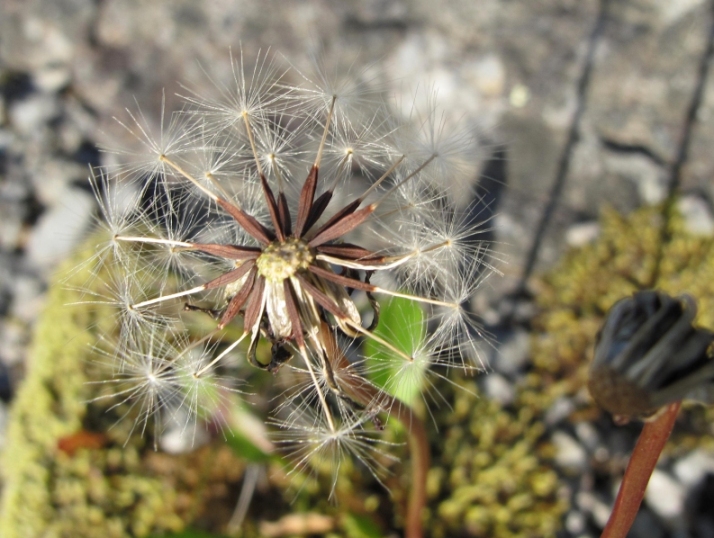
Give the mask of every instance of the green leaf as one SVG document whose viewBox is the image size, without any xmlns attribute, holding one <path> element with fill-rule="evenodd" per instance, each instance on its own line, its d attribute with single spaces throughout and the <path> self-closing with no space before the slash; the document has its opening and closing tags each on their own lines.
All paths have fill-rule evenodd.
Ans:
<svg viewBox="0 0 714 538">
<path fill-rule="evenodd" d="M 225 538 L 224 535 L 220 535 L 209 533 L 202 531 L 188 529 L 178 533 L 167 534 L 155 535 L 149 538 Z"/>
<path fill-rule="evenodd" d="M 248 461 L 254 463 L 264 463 L 270 460 L 271 456 L 260 449 L 248 439 L 239 432 L 235 431 L 229 431 L 226 436 L 226 442 L 234 452 L 235 454 Z"/>
<path fill-rule="evenodd" d="M 429 365 L 428 358 L 420 353 L 425 337 L 425 313 L 417 302 L 394 296 L 381 304 L 379 323 L 373 333 L 408 356 L 413 357 L 411 361 L 373 339 L 367 339 L 365 345 L 367 364 L 373 382 L 410 406 L 421 392 Z"/>
<path fill-rule="evenodd" d="M 243 402 L 235 398 L 232 405 L 227 409 L 226 415 L 228 419 L 227 423 L 226 442 L 238 456 L 252 463 L 264 463 L 271 460 L 274 447 L 268 436 L 266 425 L 252 413 Z"/>
<path fill-rule="evenodd" d="M 368 517 L 352 514 L 347 514 L 342 521 L 342 525 L 346 538 L 382 538 L 383 533 L 376 523 Z"/>
</svg>

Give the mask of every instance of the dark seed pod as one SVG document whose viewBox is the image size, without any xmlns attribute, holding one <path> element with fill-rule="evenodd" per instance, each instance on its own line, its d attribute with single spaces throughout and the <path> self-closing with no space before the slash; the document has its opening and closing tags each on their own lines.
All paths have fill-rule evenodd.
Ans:
<svg viewBox="0 0 714 538">
<path fill-rule="evenodd" d="M 645 418 L 654 414 L 664 405 L 684 399 L 695 399 L 708 403 L 714 402 L 714 363 L 711 352 L 714 335 L 711 331 L 694 327 L 692 323 L 696 314 L 696 304 L 690 296 L 672 297 L 658 291 L 642 291 L 619 301 L 611 308 L 597 337 L 594 356 L 590 369 L 588 385 L 591 395 L 600 406 L 614 415 L 617 420 L 624 421 L 634 417 Z"/>
</svg>

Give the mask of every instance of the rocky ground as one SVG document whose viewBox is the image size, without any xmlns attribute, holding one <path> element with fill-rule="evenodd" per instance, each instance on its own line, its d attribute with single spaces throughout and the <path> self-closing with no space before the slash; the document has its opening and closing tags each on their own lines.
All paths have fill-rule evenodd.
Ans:
<svg viewBox="0 0 714 538">
<path fill-rule="evenodd" d="M 537 2 L 510 2 L 502 0 L 367 0 L 353 3 L 333 0 L 218 0 L 207 2 L 156 0 L 4 0 L 0 5 L 0 372 L 0 395 L 6 403 L 21 378 L 33 321 L 41 308 L 48 275 L 77 244 L 93 220 L 97 208 L 87 184 L 88 167 L 112 163 L 120 157 L 97 148 L 121 146 L 127 136 L 112 118 L 139 106 L 148 119 L 158 124 L 164 94 L 169 111 L 181 105 L 175 95 L 181 84 L 208 95 L 217 81 L 230 80 L 230 48 L 252 58 L 268 47 L 302 70 L 316 54 L 371 66 L 397 100 L 408 101 L 416 86 L 433 85 L 440 107 L 467 125 L 481 145 L 479 171 L 473 175 L 486 217 L 493 213 L 496 256 L 509 262 L 499 267 L 504 277 L 490 279 L 474 299 L 474 307 L 500 340 L 490 362 L 495 374 L 486 384 L 494 397 L 504 396 L 528 359 L 528 322 L 533 313 L 531 277 L 553 265 L 569 246 L 587 243 L 598 234 L 597 216 L 605 204 L 624 212 L 661 201 L 677 188 L 684 196 L 681 206 L 693 231 L 714 235 L 714 158 L 714 77 L 708 76 L 714 32 L 714 5 L 703 0 L 545 0 Z M 712 524 L 693 534 L 671 522 L 692 514 L 686 501 L 714 472 L 714 455 L 699 452 L 696 460 L 684 460 L 654 476 L 644 521 L 633 536 L 714 536 Z M 574 506 L 565 521 L 565 536 L 591 536 L 606 518 L 610 493 L 573 492 Z M 582 428 L 577 434 L 553 433 L 562 466 L 578 468 L 590 456 L 593 433 Z M 662 503 L 657 500 L 671 497 L 680 502 Z M 3 404 L 0 419 L 8 413 Z"/>
</svg>

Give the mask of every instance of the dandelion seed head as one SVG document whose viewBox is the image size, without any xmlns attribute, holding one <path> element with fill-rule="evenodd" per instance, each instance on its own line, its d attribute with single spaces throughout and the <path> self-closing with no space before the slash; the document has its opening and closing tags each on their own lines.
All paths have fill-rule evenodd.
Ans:
<svg viewBox="0 0 714 538">
<path fill-rule="evenodd" d="M 142 196 L 134 212 L 117 213 L 108 202 L 103 212 L 115 218 L 110 226 L 117 248 L 106 249 L 120 275 L 112 280 L 107 300 L 118 308 L 119 378 L 135 382 L 135 389 L 119 390 L 124 402 L 136 397 L 144 417 L 141 430 L 154 415 L 162 422 L 182 416 L 188 427 L 224 414 L 225 395 L 235 389 L 227 370 L 229 357 L 242 354 L 253 365 L 293 380 L 276 407 L 279 442 L 289 447 L 298 468 L 310 468 L 316 459 L 328 459 L 337 469 L 345 457 L 356 458 L 380 476 L 379 415 L 389 415 L 398 399 L 431 392 L 435 368 L 475 364 L 473 339 L 484 335 L 467 304 L 484 274 L 483 247 L 476 238 L 478 227 L 463 204 L 456 203 L 453 186 L 465 181 L 472 168 L 463 165 L 473 154 L 473 139 L 452 128 L 433 108 L 425 112 L 415 110 L 405 119 L 396 117 L 369 73 L 342 66 L 337 74 L 321 66 L 310 76 L 279 67 L 268 54 L 260 54 L 252 68 L 241 54 L 233 60 L 233 81 L 219 86 L 217 99 L 188 91 L 186 109 L 169 116 L 166 130 L 153 135 L 142 113 L 132 113 L 122 124 L 142 146 L 135 162 L 95 182 L 98 199 L 105 201 L 104 187 L 110 182 L 134 182 Z M 415 305 L 413 323 L 381 330 L 379 312 L 393 298 Z M 268 342 L 271 356 L 260 355 L 258 341 Z M 149 351 L 141 340 L 164 340 Z M 366 353 L 368 345 L 378 346 L 380 353 Z"/>
</svg>

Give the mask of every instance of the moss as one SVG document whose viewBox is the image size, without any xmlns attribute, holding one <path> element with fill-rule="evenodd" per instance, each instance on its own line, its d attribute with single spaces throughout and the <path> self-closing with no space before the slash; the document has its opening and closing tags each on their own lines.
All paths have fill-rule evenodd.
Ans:
<svg viewBox="0 0 714 538">
<path fill-rule="evenodd" d="M 87 404 L 105 389 L 97 382 L 111 375 L 98 365 L 93 348 L 100 334 L 107 334 L 113 325 L 114 311 L 107 305 L 70 305 L 84 299 L 77 287 L 97 285 L 90 265 L 86 264 L 64 281 L 56 281 L 50 286 L 44 311 L 37 323 L 24 380 L 13 403 L 1 466 L 4 485 L 0 515 L 0 536 L 11 538 L 41 536 L 49 538 L 105 536 L 109 538 L 146 536 L 155 533 L 179 531 L 196 519 L 215 498 L 211 489 L 215 484 L 236 483 L 244 465 L 225 447 L 207 447 L 188 455 L 175 457 L 153 453 L 150 442 L 135 436 L 127 437 L 128 427 L 120 423 L 113 428 L 122 409 L 107 412 L 112 402 Z M 212 463 L 201 495 L 190 475 L 205 466 L 205 461 Z M 88 248 L 68 262 L 67 269 L 91 257 L 92 249 Z"/>
<path fill-rule="evenodd" d="M 455 536 L 500 537 L 554 536 L 561 525 L 561 519 L 568 506 L 567 502 L 560 498 L 558 476 L 552 469 L 547 444 L 543 442 L 544 427 L 532 413 L 516 408 L 506 409 L 497 403 L 478 396 L 475 383 L 460 381 L 460 389 L 449 389 L 452 407 L 438 410 L 435 417 L 443 432 L 433 442 L 435 461 L 429 476 L 429 493 L 433 516 L 429 524 L 431 535 L 437 537 Z"/>
</svg>

